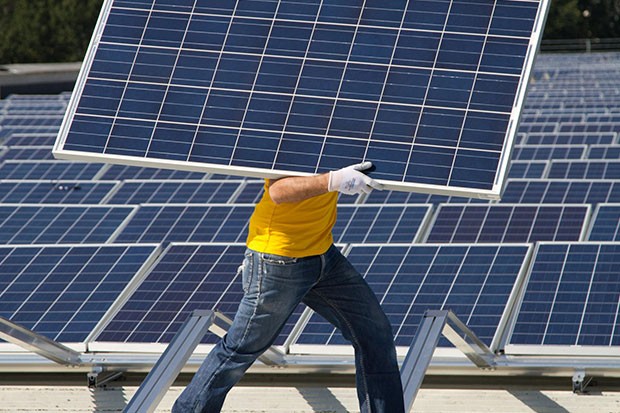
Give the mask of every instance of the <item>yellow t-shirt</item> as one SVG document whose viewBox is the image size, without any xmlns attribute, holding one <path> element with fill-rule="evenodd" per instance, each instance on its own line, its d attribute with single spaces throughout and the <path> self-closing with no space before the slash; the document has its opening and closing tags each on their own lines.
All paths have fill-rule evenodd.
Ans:
<svg viewBox="0 0 620 413">
<path fill-rule="evenodd" d="M 336 220 L 337 210 L 337 192 L 331 192 L 296 203 L 287 203 L 275 204 L 270 198 L 268 188 L 268 181 L 266 181 L 262 198 L 256 206 L 250 221 L 247 242 L 248 248 L 260 252 L 298 258 L 322 254 L 327 251 L 333 242 L 332 228 Z"/>
</svg>

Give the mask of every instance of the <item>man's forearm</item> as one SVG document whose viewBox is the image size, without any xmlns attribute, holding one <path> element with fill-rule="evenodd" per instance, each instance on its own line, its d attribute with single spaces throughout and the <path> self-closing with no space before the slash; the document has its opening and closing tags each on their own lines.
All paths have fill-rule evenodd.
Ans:
<svg viewBox="0 0 620 413">
<path fill-rule="evenodd" d="M 322 174 L 313 176 L 301 177 L 287 177 L 276 180 L 270 180 L 269 190 L 269 194 L 274 204 L 299 202 L 328 192 L 328 188 L 329 174 Z"/>
</svg>

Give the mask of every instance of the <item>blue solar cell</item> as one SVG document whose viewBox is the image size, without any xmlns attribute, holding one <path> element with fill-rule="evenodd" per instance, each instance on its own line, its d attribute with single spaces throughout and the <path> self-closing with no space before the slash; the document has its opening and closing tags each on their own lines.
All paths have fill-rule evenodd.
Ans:
<svg viewBox="0 0 620 413">
<path fill-rule="evenodd" d="M 52 147 L 37 147 L 31 146 L 21 147 L 17 147 L 10 147 L 7 151 L 0 156 L 0 160 L 53 160 L 52 151 Z"/>
<path fill-rule="evenodd" d="M 512 161 L 508 173 L 508 178 L 526 178 L 533 179 L 542 178 L 546 176 L 547 172 L 546 172 L 549 166 L 549 162 L 545 161 Z"/>
<path fill-rule="evenodd" d="M 587 239 L 591 241 L 616 241 L 620 240 L 620 204 L 600 204 L 596 209 Z"/>
<path fill-rule="evenodd" d="M 158 248 L 153 245 L 92 245 L 88 246 L 0 246 L 0 315 L 50 338 L 62 342 L 83 342 L 101 320 L 119 296 Z"/>
<path fill-rule="evenodd" d="M 606 159 L 615 160 L 620 159 L 620 146 L 612 145 L 591 145 L 587 153 L 587 159 Z"/>
<path fill-rule="evenodd" d="M 465 243 L 520 242 L 551 241 L 579 241 L 582 236 L 586 219 L 589 214 L 589 206 L 585 205 L 510 205 L 506 204 L 488 205 L 467 205 L 446 204 L 440 205 L 426 237 L 426 242 Z"/>
<path fill-rule="evenodd" d="M 560 160 L 552 161 L 549 166 L 548 178 L 559 179 L 620 179 L 620 162 L 616 161 L 576 160 L 570 161 L 565 161 Z"/>
<path fill-rule="evenodd" d="M 410 193 L 399 191 L 373 191 L 363 199 L 363 204 L 431 204 L 436 205 L 442 203 L 488 203 L 489 200 L 451 196 L 416 193 Z"/>
<path fill-rule="evenodd" d="M 617 269 L 620 264 L 620 245 L 609 243 L 540 243 L 537 248 L 509 344 L 585 346 L 617 346 L 620 342 L 620 334 L 618 330 L 618 314 L 620 291 L 620 282 L 617 276 Z"/>
<path fill-rule="evenodd" d="M 431 211 L 431 205 L 408 206 L 404 205 L 361 205 L 357 206 L 349 205 L 339 205 L 338 210 L 338 218 L 333 230 L 335 243 L 410 243 L 418 241 L 422 231 L 430 217 Z"/>
<path fill-rule="evenodd" d="M 102 173 L 100 179 L 107 180 L 156 179 L 177 179 L 182 180 L 193 179 L 204 180 L 207 175 L 203 173 L 184 171 L 172 170 L 131 166 L 121 165 L 109 165 Z"/>
<path fill-rule="evenodd" d="M 593 204 L 611 202 L 620 202 L 620 183 L 611 180 L 607 181 L 595 180 L 529 180 L 509 179 L 502 197 L 502 202 L 511 203 L 528 203 L 532 204 L 543 203 Z"/>
<path fill-rule="evenodd" d="M 110 322 L 96 338 L 96 341 L 107 342 L 168 343 L 194 309 L 217 309 L 229 317 L 233 317 L 243 294 L 238 269 L 242 262 L 245 246 L 240 244 L 225 245 L 221 244 L 171 244 L 151 270 L 140 285 Z M 289 319 L 275 344 L 282 344 L 302 312 L 301 305 Z M 214 334 L 206 334 L 202 343 L 213 343 L 218 340 Z"/>
<path fill-rule="evenodd" d="M 287 174 L 316 173 L 338 168 L 363 159 L 373 160 L 377 167 L 374 176 L 396 189 L 428 189 L 428 184 L 450 194 L 456 191 L 499 195 L 498 169 L 506 169 L 507 132 L 525 92 L 518 84 L 529 71 L 547 2 L 508 1 L 494 6 L 479 0 L 468 0 L 452 5 L 448 2 L 352 2 L 302 3 L 296 1 L 177 5 L 112 1 L 99 29 L 103 35 L 91 47 L 92 58 L 79 81 L 70 124 L 58 139 L 57 156 L 71 150 L 90 160 L 97 155 L 119 155 L 108 159 L 112 162 L 141 162 L 146 158 L 174 168 L 203 167 L 205 171 L 271 177 Z"/>
<path fill-rule="evenodd" d="M 214 204 L 204 205 L 181 204 L 173 205 L 142 205 L 115 239 L 114 242 L 126 243 L 147 242 L 244 242 L 247 236 L 247 225 L 254 208 L 254 205 L 218 205 Z"/>
<path fill-rule="evenodd" d="M 14 134 L 57 134 L 59 128 L 55 126 L 52 127 L 43 125 L 43 126 L 38 125 L 34 126 L 6 126 L 0 125 L 0 139 L 4 139 L 13 135 Z"/>
<path fill-rule="evenodd" d="M 13 133 L 7 136 L 1 141 L 3 145 L 9 146 L 47 146 L 51 147 L 53 146 L 57 136 L 57 133 L 52 134 L 38 133 Z M 1 126 L 0 131 L 1 133 Z"/>
<path fill-rule="evenodd" d="M 243 181 L 188 181 L 166 180 L 141 180 L 139 181 L 125 181 L 120 186 L 105 203 L 112 204 L 168 203 L 227 203 L 240 187 Z"/>
<path fill-rule="evenodd" d="M 610 144 L 615 143 L 617 138 L 615 133 L 531 133 L 527 135 L 523 144 L 532 145 L 576 145 L 583 144 L 587 145 L 602 144 Z"/>
<path fill-rule="evenodd" d="M 539 145 L 535 146 L 531 145 L 527 146 L 523 145 L 515 145 L 512 154 L 512 159 L 517 160 L 540 160 L 563 159 L 580 159 L 586 156 L 587 145 Z"/>
<path fill-rule="evenodd" d="M 95 178 L 102 168 L 102 164 L 61 161 L 10 161 L 5 161 L 0 164 L 0 179 L 44 180 L 90 180 Z"/>
<path fill-rule="evenodd" d="M 0 244 L 46 244 L 69 243 L 103 243 L 108 242 L 113 233 L 118 229 L 133 211 L 134 207 L 81 206 L 65 205 L 61 206 L 41 205 L 16 205 L 2 204 L 0 208 Z"/>
<path fill-rule="evenodd" d="M 451 309 L 488 345 L 496 345 L 498 327 L 505 322 L 506 308 L 512 300 L 514 286 L 523 270 L 529 247 L 525 245 L 392 245 L 354 245 L 347 256 L 376 293 L 394 329 L 395 341 L 398 346 L 410 346 L 426 309 Z M 314 313 L 295 344 L 311 344 L 334 345 L 346 343 L 345 339 L 323 318 Z"/>
<path fill-rule="evenodd" d="M 103 200 L 113 189 L 118 184 L 115 182 L 93 181 L 0 181 L 0 203 L 43 204 L 100 204 Z"/>
</svg>

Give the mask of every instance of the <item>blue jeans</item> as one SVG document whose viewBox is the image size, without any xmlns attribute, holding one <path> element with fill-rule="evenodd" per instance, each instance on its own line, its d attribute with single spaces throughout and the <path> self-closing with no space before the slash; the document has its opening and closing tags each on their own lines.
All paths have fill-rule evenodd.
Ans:
<svg viewBox="0 0 620 413">
<path fill-rule="evenodd" d="M 246 251 L 243 267 L 243 285 L 244 295 L 228 333 L 213 349 L 173 406 L 172 413 L 215 413 L 220 412 L 227 393 L 242 377 L 245 372 L 258 357 L 271 346 L 288 318 L 301 301 L 339 328 L 345 338 L 351 342 L 355 350 L 356 384 L 361 413 L 404 413 L 402 388 L 391 326 L 376 297 L 362 277 L 336 247 L 332 246 L 327 252 L 319 256 L 296 258 Z"/>
</svg>

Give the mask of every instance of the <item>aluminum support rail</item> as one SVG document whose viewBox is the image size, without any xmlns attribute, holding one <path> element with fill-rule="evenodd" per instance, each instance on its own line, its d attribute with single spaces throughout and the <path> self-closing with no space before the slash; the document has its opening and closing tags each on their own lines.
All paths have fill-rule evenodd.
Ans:
<svg viewBox="0 0 620 413">
<path fill-rule="evenodd" d="M 225 335 L 232 321 L 221 313 L 209 310 L 195 310 L 174 337 L 164 352 L 129 403 L 123 411 L 125 413 L 153 413 L 185 364 L 208 330 L 221 337 Z M 273 348 L 258 359 L 269 365 L 284 365 L 284 354 Z"/>
<path fill-rule="evenodd" d="M 429 366 L 436 347 L 442 334 L 471 360 L 478 368 L 490 369 L 494 368 L 496 356 L 475 334 L 450 311 L 433 311 L 425 312 L 423 321 L 418 329 L 416 336 L 406 356 L 401 369 L 401 377 L 405 402 L 406 412 L 410 412 L 416 396 Z"/>
<path fill-rule="evenodd" d="M 6 341 L 17 345 L 29 351 L 33 352 L 57 363 L 68 366 L 78 366 L 82 364 L 80 353 L 61 344 L 13 322 L 3 317 L 0 317 L 0 338 Z"/>
</svg>

